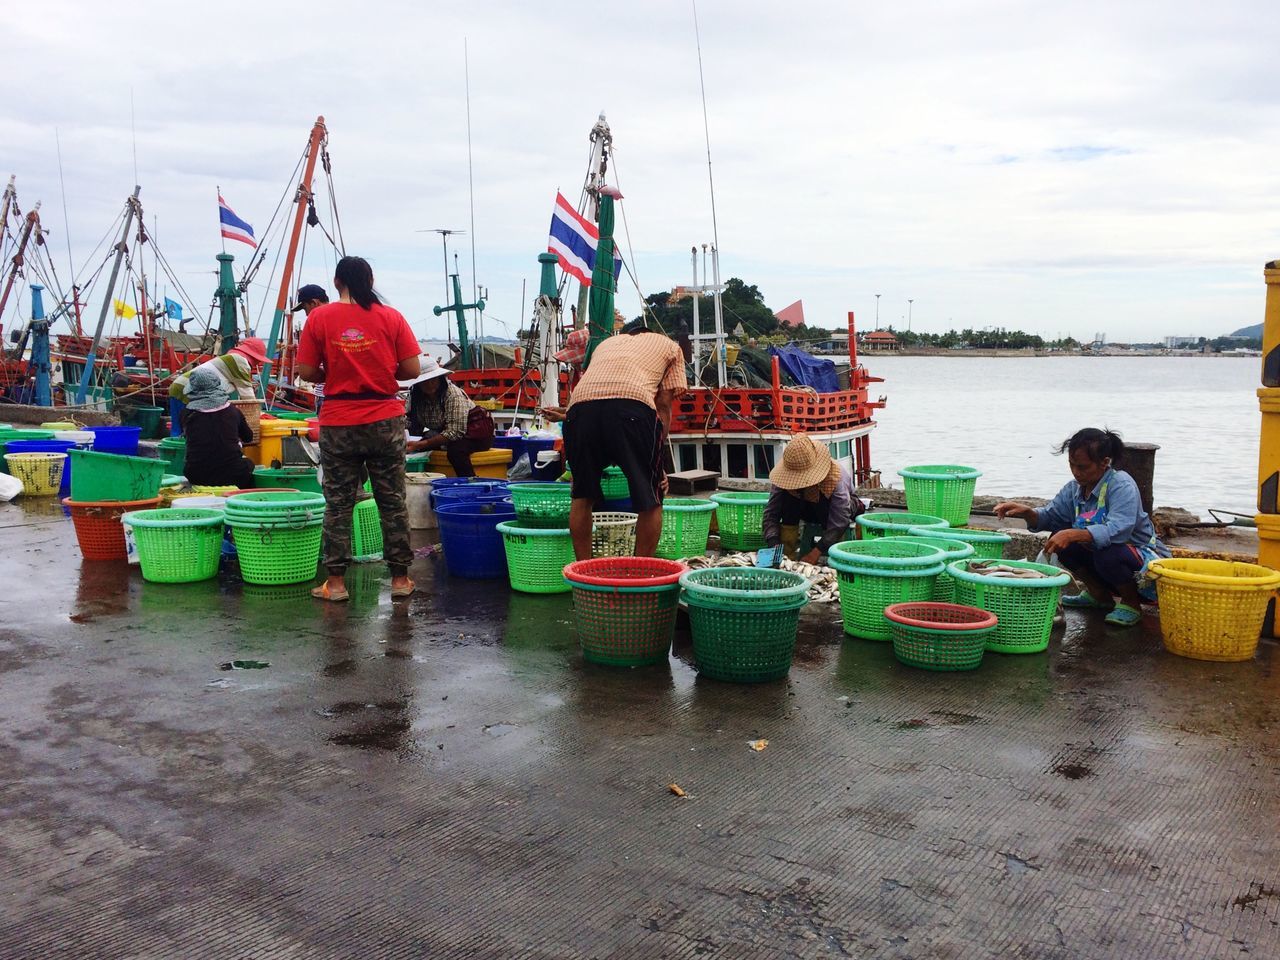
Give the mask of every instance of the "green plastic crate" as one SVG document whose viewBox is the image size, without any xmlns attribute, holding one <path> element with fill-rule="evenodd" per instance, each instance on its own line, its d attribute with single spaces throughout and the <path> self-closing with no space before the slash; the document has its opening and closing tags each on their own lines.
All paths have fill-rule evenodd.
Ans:
<svg viewBox="0 0 1280 960">
<path fill-rule="evenodd" d="M 712 495 L 710 499 L 716 504 L 716 515 L 721 549 L 732 551 L 744 551 L 757 550 L 765 545 L 762 530 L 764 509 L 770 494 L 761 492 L 720 492 Z"/>
<path fill-rule="evenodd" d="M 524 526 L 517 522 L 505 521 L 497 524 L 497 529 L 502 536 L 507 561 L 510 583 L 513 589 L 529 593 L 564 593 L 573 589 L 563 575 L 564 567 L 575 560 L 572 540 L 568 529 L 552 529 Z"/>
<path fill-rule="evenodd" d="M 163 460 L 76 449 L 68 451 L 73 466 L 71 499 L 78 502 L 131 501 L 150 499 L 158 496 L 162 477 L 167 473 L 167 461 Z"/>
</svg>

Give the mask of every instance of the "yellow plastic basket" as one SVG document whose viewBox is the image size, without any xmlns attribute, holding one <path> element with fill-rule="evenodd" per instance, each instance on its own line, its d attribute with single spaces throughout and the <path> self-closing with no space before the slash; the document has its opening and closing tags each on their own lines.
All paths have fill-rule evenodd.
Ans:
<svg viewBox="0 0 1280 960">
<path fill-rule="evenodd" d="M 1280 573 L 1255 564 L 1203 559 L 1155 559 L 1147 570 L 1156 581 L 1164 646 L 1169 652 L 1190 658 L 1213 661 L 1241 661 L 1250 659 L 1255 655 L 1268 603 L 1280 585 Z"/>
<path fill-rule="evenodd" d="M 28 496 L 50 496 L 58 494 L 67 458 L 67 453 L 34 452 L 30 453 L 8 453 L 3 456 L 11 475 L 22 482 L 24 494 Z"/>
</svg>

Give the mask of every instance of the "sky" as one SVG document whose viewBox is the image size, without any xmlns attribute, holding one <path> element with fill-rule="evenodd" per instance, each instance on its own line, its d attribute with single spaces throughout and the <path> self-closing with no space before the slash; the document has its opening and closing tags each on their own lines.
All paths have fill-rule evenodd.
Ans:
<svg viewBox="0 0 1280 960">
<path fill-rule="evenodd" d="M 292 178 L 315 117 L 324 115 L 344 247 L 372 262 L 380 291 L 424 337 L 442 337 L 446 321 L 431 315 L 447 291 L 438 227 L 467 231 L 453 240 L 467 301 L 476 282 L 487 291 L 486 334 L 512 335 L 531 312 L 556 189 L 576 202 L 586 173 L 591 125 L 605 111 L 617 151 L 609 179 L 624 193 L 618 241 L 644 295 L 692 282 L 689 248 L 719 239 L 722 275 L 755 284 L 775 311 L 801 299 L 811 326 L 893 326 L 918 330 L 1003 327 L 1116 342 L 1226 333 L 1263 319 L 1262 264 L 1280 255 L 1280 102 L 1275 99 L 1277 19 L 1263 2 L 897 3 L 767 3 L 702 0 L 697 4 L 715 199 L 714 224 L 692 3 L 440 3 L 226 2 L 213 7 L 134 0 L 114 4 L 45 0 L 6 11 L 8 90 L 0 110 L 0 174 L 14 173 L 23 210 L 39 200 L 59 276 L 92 274 L 107 252 L 97 245 L 123 207 L 137 177 L 148 227 L 201 316 L 207 314 L 219 249 L 216 189 L 262 236 Z M 276 297 L 269 282 L 280 244 L 272 240 L 250 295 L 251 317 L 265 334 Z M 295 282 L 331 283 L 333 257 L 321 232 L 312 228 Z M 640 293 L 624 272 L 617 304 L 627 317 L 639 314 Z M 474 218 L 468 171 L 467 63 Z M 229 241 L 240 272 L 251 249 Z M 90 311 L 96 316 L 105 282 L 98 282 Z"/>
</svg>

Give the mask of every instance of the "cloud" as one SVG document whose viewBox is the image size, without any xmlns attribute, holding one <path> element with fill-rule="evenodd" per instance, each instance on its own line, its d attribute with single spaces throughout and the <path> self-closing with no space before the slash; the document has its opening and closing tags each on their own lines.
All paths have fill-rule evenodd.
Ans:
<svg viewBox="0 0 1280 960">
<path fill-rule="evenodd" d="M 1001 326 L 1151 340 L 1171 330 L 1212 334 L 1257 320 L 1263 294 L 1258 269 L 1280 251 L 1273 205 L 1280 179 L 1272 161 L 1280 142 L 1271 86 L 1273 56 L 1260 5 L 1206 5 L 1176 0 L 1151 10 L 1089 0 L 1064 8 L 982 0 L 966 5 L 855 6 L 814 2 L 802 11 L 773 4 L 701 0 L 698 6 L 723 274 L 757 284 L 775 308 L 803 297 L 810 322 L 837 325 L 851 309 L 869 326 L 879 291 L 882 319 L 894 319 L 911 297 L 916 327 Z M 132 92 L 141 198 L 160 245 L 194 299 L 207 306 L 217 250 L 215 188 L 261 231 L 292 184 L 291 175 L 316 115 L 327 118 L 334 187 L 347 248 L 372 260 L 381 287 L 423 333 L 444 330 L 430 308 L 445 301 L 444 264 L 435 226 L 468 231 L 451 249 L 471 290 L 471 243 L 492 316 L 514 328 L 529 313 L 555 190 L 576 197 L 585 173 L 588 131 L 602 108 L 612 124 L 617 150 L 612 174 L 627 196 L 617 230 L 647 293 L 690 281 L 689 247 L 713 239 L 697 55 L 688 3 L 565 3 L 554 11 L 504 0 L 453 8 L 407 2 L 268 4 L 230 0 L 213 20 L 183 5 L 137 0 L 120 7 L 55 0 L 9 10 L 9 76 L 31 78 L 0 114 L 0 133 L 25 206 L 41 197 L 62 274 L 66 257 L 54 129 L 61 138 L 73 262 L 82 264 L 115 218 L 134 182 Z M 314 229 L 297 282 L 327 281 L 333 253 Z M 469 191 L 463 39 L 470 70 L 474 222 Z M 258 275 L 251 312 L 270 316 L 269 261 Z M 624 277 L 619 307 L 634 315 L 640 298 Z"/>
</svg>

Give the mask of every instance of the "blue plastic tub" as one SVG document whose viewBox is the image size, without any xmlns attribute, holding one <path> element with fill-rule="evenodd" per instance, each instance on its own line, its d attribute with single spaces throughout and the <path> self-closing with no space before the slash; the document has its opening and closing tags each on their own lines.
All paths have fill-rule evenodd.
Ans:
<svg viewBox="0 0 1280 960">
<path fill-rule="evenodd" d="M 504 481 L 497 481 L 490 479 L 478 477 L 444 477 L 431 480 L 429 498 L 432 509 L 434 509 L 436 501 L 436 493 L 442 490 L 457 487 L 476 484 L 483 484 L 505 483 Z"/>
<path fill-rule="evenodd" d="M 4 453 L 63 453 L 80 446 L 73 441 L 47 440 L 10 440 L 4 444 Z M 59 497 L 66 497 L 70 495 L 71 473 L 71 460 L 69 456 L 65 462 L 59 493 Z"/>
<path fill-rule="evenodd" d="M 508 571 L 503 537 L 497 529 L 497 523 L 515 520 L 514 507 L 508 502 L 465 501 L 461 502 L 442 502 L 436 509 L 441 544 L 447 569 L 452 576 L 471 579 L 499 579 L 507 577 Z"/>
<path fill-rule="evenodd" d="M 92 448 L 96 452 L 135 456 L 138 452 L 141 430 L 140 426 L 95 426 L 86 428 L 94 433 L 95 437 Z"/>
<path fill-rule="evenodd" d="M 455 485 L 432 491 L 430 495 L 433 510 L 441 504 L 455 502 L 504 500 L 510 496 L 509 486 L 504 482 L 480 482 L 462 485 Z"/>
<path fill-rule="evenodd" d="M 513 451 L 510 463 L 513 468 L 518 460 L 526 454 L 528 441 L 522 436 L 506 436 L 498 435 L 493 439 L 493 448 L 500 449 L 509 449 Z"/>
</svg>

